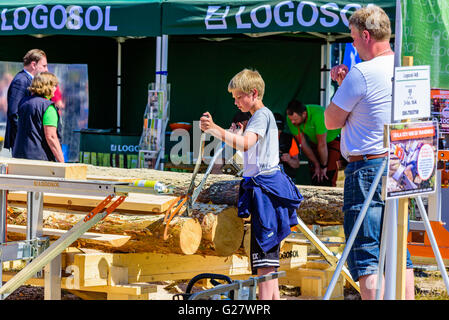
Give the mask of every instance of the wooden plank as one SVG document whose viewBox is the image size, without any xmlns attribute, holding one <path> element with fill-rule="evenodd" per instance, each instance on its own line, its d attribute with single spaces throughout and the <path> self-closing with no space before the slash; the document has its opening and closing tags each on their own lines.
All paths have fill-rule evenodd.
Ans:
<svg viewBox="0 0 449 320">
<path fill-rule="evenodd" d="M 125 285 L 109 286 L 108 285 L 102 286 L 95 286 L 74 288 L 70 283 L 70 277 L 61 277 L 61 288 L 68 290 L 76 290 L 92 292 L 102 292 L 115 294 L 132 295 L 142 295 L 150 293 L 157 292 L 157 286 L 153 284 L 145 283 L 133 283 Z M 23 284 L 25 284 L 43 287 L 45 285 L 44 278 L 30 278 Z M 3 281 L 8 281 L 13 278 L 17 274 L 14 272 L 3 272 Z"/>
<path fill-rule="evenodd" d="M 73 254 L 73 260 L 67 262 L 67 266 L 73 273 L 74 282 L 75 282 L 73 289 L 84 286 L 103 285 L 107 285 L 108 274 L 112 265 L 128 268 L 128 282 L 132 283 L 190 279 L 201 273 L 217 273 L 231 276 L 236 275 L 250 275 L 249 260 L 246 256 L 239 256 L 235 255 L 228 257 L 205 256 L 199 255 L 164 254 L 152 253 L 140 253 L 110 254 L 103 253 L 99 254 Z"/>
<path fill-rule="evenodd" d="M 119 247 L 125 244 L 132 237 L 125 235 L 105 234 L 89 232 L 86 232 L 79 238 L 93 241 L 114 247 Z M 65 230 L 47 228 L 43 228 L 43 235 L 54 236 L 60 237 L 68 231 Z M 8 232 L 19 233 L 26 234 L 27 227 L 25 226 L 8 224 L 7 227 Z"/>
<path fill-rule="evenodd" d="M 398 210 L 397 233 L 397 256 L 396 289 L 396 300 L 405 300 L 406 280 L 406 268 L 407 246 L 408 224 L 408 198 L 400 198 L 398 202 Z"/>
<path fill-rule="evenodd" d="M 97 175 L 88 175 L 86 176 L 87 180 L 100 181 L 108 181 L 127 182 L 132 182 L 138 179 L 134 178 L 118 177 L 107 176 Z"/>
<path fill-rule="evenodd" d="M 164 212 L 167 210 L 172 202 L 176 201 L 176 197 L 167 195 L 146 194 L 138 193 L 129 193 L 127 198 L 125 200 L 117 209 L 123 210 L 134 211 L 159 213 Z M 92 196 L 70 195 L 54 193 L 44 193 L 44 204 L 49 206 L 54 205 L 63 206 L 84 207 L 93 208 L 97 206 L 100 202 L 104 200 L 104 197 L 96 196 Z M 8 201 L 27 202 L 27 193 L 23 191 L 16 191 L 8 193 Z"/>
<path fill-rule="evenodd" d="M 408 198 L 401 198 L 398 200 L 397 243 L 397 249 L 396 282 L 396 300 L 405 300 L 406 282 L 406 254 L 407 246 L 408 224 Z M 413 66 L 413 56 L 403 56 L 402 66 Z M 409 122 L 411 119 L 406 119 L 401 122 Z"/>
<path fill-rule="evenodd" d="M 34 176 L 51 177 L 55 177 L 76 180 L 86 180 L 87 172 L 87 164 L 63 163 L 45 161 L 21 159 L 7 158 L 0 158 L 0 164 L 8 164 L 8 174 Z"/>
</svg>

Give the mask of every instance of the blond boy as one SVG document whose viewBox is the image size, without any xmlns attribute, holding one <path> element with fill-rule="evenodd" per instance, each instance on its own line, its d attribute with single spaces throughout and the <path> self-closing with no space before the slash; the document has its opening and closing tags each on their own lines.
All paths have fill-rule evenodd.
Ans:
<svg viewBox="0 0 449 320">
<path fill-rule="evenodd" d="M 244 69 L 233 77 L 228 86 L 228 90 L 233 96 L 235 105 L 243 112 L 251 112 L 251 117 L 246 126 L 235 133 L 227 131 L 215 124 L 209 112 L 204 113 L 200 120 L 201 129 L 220 139 L 237 150 L 244 152 L 244 165 L 243 178 L 240 184 L 238 211 L 241 218 L 251 216 L 251 263 L 253 274 L 260 276 L 275 272 L 279 266 L 279 251 L 280 243 L 290 232 L 290 227 L 297 224 L 296 210 L 302 200 L 302 196 L 289 177 L 279 168 L 279 157 L 278 130 L 273 113 L 264 104 L 262 100 L 265 89 L 265 84 L 260 74 L 255 70 Z M 278 280 L 274 279 L 259 284 L 259 300 L 265 300 L 280 299 Z"/>
</svg>

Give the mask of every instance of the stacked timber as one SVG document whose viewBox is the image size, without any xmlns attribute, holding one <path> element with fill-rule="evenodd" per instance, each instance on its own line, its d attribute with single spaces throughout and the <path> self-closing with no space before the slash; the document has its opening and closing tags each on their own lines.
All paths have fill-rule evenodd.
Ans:
<svg viewBox="0 0 449 320">
<path fill-rule="evenodd" d="M 177 201 L 176 196 L 186 193 L 192 174 L 170 172 L 147 169 L 125 169 L 98 167 L 82 164 L 58 164 L 40 161 L 39 163 L 22 162 L 22 168 L 27 167 L 27 171 L 21 172 L 19 161 L 8 159 L 8 168 L 14 167 L 14 174 L 25 174 L 39 176 L 62 177 L 68 179 L 79 179 L 124 181 L 131 182 L 138 179 L 158 180 L 175 187 L 176 195 L 129 194 L 125 201 L 112 213 L 89 230 L 92 235 L 82 237 L 73 244 L 79 248 L 91 248 L 105 252 L 133 253 L 138 252 L 193 254 L 229 256 L 235 253 L 245 254 L 242 244 L 245 232 L 245 221 L 237 217 L 237 201 L 240 180 L 228 175 L 210 175 L 198 199 L 191 216 L 182 215 L 174 217 L 167 226 L 170 205 Z M 99 197 L 56 194 L 44 193 L 44 231 L 53 239 L 58 237 L 56 230 L 68 230 L 79 221 L 103 199 Z M 342 188 L 323 188 L 307 186 L 297 186 L 305 199 L 297 212 L 306 224 L 342 224 Z M 9 192 L 8 197 L 8 223 L 17 227 L 8 229 L 8 241 L 24 239 L 25 235 L 17 226 L 26 226 L 26 192 Z M 56 170 L 52 166 L 67 169 Z M 197 183 L 203 177 L 199 173 Z"/>
</svg>

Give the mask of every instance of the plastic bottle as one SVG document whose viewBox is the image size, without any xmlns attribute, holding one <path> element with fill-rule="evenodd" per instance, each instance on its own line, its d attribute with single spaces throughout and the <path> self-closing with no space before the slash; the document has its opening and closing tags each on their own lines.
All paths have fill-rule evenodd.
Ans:
<svg viewBox="0 0 449 320">
<path fill-rule="evenodd" d="M 137 180 L 133 182 L 134 187 L 135 186 L 152 188 L 159 193 L 167 193 L 169 192 L 169 188 L 164 184 L 159 181 L 149 180 Z"/>
</svg>

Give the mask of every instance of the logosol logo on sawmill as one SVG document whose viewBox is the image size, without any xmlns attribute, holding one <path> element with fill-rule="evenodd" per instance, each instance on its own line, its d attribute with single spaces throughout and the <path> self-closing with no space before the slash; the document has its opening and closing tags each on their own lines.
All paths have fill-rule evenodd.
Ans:
<svg viewBox="0 0 449 320">
<path fill-rule="evenodd" d="M 45 181 L 34 181 L 34 186 L 52 187 L 60 187 L 59 182 Z"/>
</svg>

